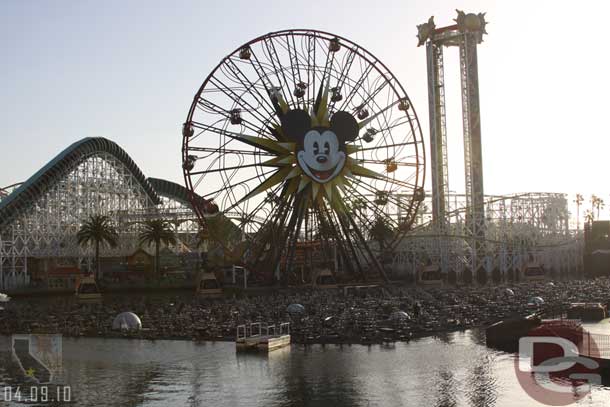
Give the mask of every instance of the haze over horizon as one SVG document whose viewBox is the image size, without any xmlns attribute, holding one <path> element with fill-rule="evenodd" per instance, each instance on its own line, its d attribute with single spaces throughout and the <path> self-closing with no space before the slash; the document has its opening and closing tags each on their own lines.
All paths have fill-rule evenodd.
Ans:
<svg viewBox="0 0 610 407">
<path fill-rule="evenodd" d="M 40 2 L 4 1 L 0 6 L 0 42 L 4 55 L 0 70 L 2 97 L 0 101 L 0 187 L 25 180 L 67 146 L 84 137 L 108 137 L 125 149 L 147 176 L 164 178 L 183 184 L 180 153 L 182 138 L 180 131 L 195 92 L 219 60 L 245 42 L 267 32 L 290 28 L 309 28 L 327 31 L 349 38 L 377 56 L 399 79 L 414 103 L 428 148 L 428 106 L 425 48 L 416 48 L 416 26 L 434 15 L 437 26 L 452 25 L 456 7 L 467 12 L 486 12 L 488 34 L 479 48 L 479 66 L 485 193 L 494 194 L 535 191 L 596 194 L 610 202 L 610 187 L 604 185 L 602 166 L 608 146 L 605 141 L 604 98 L 610 91 L 608 76 L 596 73 L 608 64 L 608 54 L 600 53 L 608 5 L 591 1 L 578 3 L 536 2 L 463 1 L 447 6 L 443 1 L 383 1 L 371 6 L 371 2 L 324 2 L 315 0 L 296 10 L 291 3 L 275 1 L 257 2 L 236 1 L 211 7 L 195 1 L 163 2 Z M 450 190 L 463 191 L 462 125 L 457 49 L 448 49 L 446 55 Z M 425 182 L 430 185 L 429 170 Z"/>
</svg>

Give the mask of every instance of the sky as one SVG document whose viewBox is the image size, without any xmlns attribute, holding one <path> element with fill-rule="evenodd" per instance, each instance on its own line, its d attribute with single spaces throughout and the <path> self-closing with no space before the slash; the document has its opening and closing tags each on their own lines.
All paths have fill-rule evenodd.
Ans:
<svg viewBox="0 0 610 407">
<path fill-rule="evenodd" d="M 606 25 L 610 9 L 610 3 L 591 1 L 443 1 L 439 0 L 309 1 L 125 1 L 2 0 L 0 8 L 0 187 L 25 180 L 68 145 L 84 137 L 107 137 L 125 149 L 147 176 L 165 178 L 183 184 L 180 153 L 182 138 L 180 130 L 194 95 L 205 78 L 221 59 L 243 43 L 262 34 L 287 28 L 311 28 L 332 32 L 358 43 L 384 62 L 404 86 L 416 110 L 428 147 L 427 83 L 425 49 L 417 47 L 416 26 L 434 15 L 437 27 L 453 24 L 457 8 L 469 12 L 486 12 L 488 34 L 478 50 L 485 193 L 540 192 L 595 193 L 610 203 L 610 187 L 606 178 L 609 147 L 607 128 L 609 81 Z M 447 96 L 450 190 L 464 191 L 463 147 L 457 49 L 446 49 L 445 66 Z"/>
</svg>

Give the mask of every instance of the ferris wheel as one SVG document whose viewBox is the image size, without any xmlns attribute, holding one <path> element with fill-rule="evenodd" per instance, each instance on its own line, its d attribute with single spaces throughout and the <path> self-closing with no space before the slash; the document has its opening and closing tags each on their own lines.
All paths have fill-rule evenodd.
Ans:
<svg viewBox="0 0 610 407">
<path fill-rule="evenodd" d="M 392 73 L 375 57 L 357 44 L 336 35 L 312 30 L 287 30 L 264 35 L 241 46 L 222 60 L 206 78 L 196 94 L 183 127 L 182 166 L 195 211 L 214 239 L 222 243 L 235 261 L 267 276 L 278 269 L 289 273 L 298 268 L 319 268 L 329 264 L 355 274 L 378 273 L 385 277 L 380 260 L 382 250 L 393 246 L 411 228 L 419 203 L 423 200 L 424 164 L 423 140 L 417 116 L 405 91 Z M 390 215 L 389 205 L 398 209 L 400 216 Z"/>
</svg>

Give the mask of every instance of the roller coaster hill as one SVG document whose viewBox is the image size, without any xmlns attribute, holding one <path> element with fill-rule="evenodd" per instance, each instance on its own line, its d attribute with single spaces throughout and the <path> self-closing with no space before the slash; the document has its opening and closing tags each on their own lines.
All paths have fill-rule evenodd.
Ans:
<svg viewBox="0 0 610 407">
<path fill-rule="evenodd" d="M 203 266 L 215 269 L 239 266 L 246 283 L 258 281 L 265 284 L 308 285 L 318 278 L 345 282 L 405 280 L 425 284 L 483 284 L 584 275 L 585 242 L 577 224 L 573 229 L 567 193 L 484 194 L 477 49 L 486 34 L 485 14 L 457 12 L 456 24 L 437 28 L 433 17 L 417 27 L 418 46 L 425 46 L 427 63 L 430 161 L 426 162 L 423 133 L 411 99 L 392 72 L 369 51 L 345 38 L 317 30 L 284 30 L 260 36 L 235 49 L 208 75 L 196 93 L 182 128 L 182 167 L 185 187 L 163 179 L 147 178 L 123 149 L 105 138 L 87 138 L 72 144 L 26 181 L 0 190 L 0 290 L 28 287 L 64 288 L 94 269 L 94 247 L 79 245 L 76 235 L 84 221 L 92 215 L 107 215 L 119 234 L 117 247 L 101 247 L 103 278 L 118 282 L 151 275 L 152 250 L 138 243 L 144 220 L 161 219 L 171 224 L 178 241 L 161 249 L 161 271 L 189 286 Z M 449 190 L 445 87 L 445 49 L 459 50 L 464 150 L 464 194 Z M 595 239 L 586 243 L 587 265 L 610 250 Z M 609 238 L 608 227 L 593 222 L 585 236 Z M 431 175 L 431 191 L 424 190 L 426 169 Z M 591 275 L 608 273 L 598 267 Z"/>
<path fill-rule="evenodd" d="M 152 273 L 153 250 L 139 244 L 139 235 L 146 219 L 163 219 L 171 224 L 176 233 L 177 243 L 161 250 L 161 268 L 166 276 L 174 275 L 181 285 L 191 286 L 201 265 L 201 229 L 191 205 L 188 192 L 182 185 L 156 178 L 147 178 L 124 150 L 112 141 L 102 138 L 87 138 L 70 145 L 25 182 L 2 189 L 0 205 L 0 288 L 7 290 L 22 288 L 70 289 L 79 277 L 95 270 L 93 247 L 78 245 L 76 235 L 81 225 L 91 215 L 108 215 L 119 232 L 119 244 L 115 247 L 101 246 L 101 263 L 105 278 L 125 281 Z M 567 197 L 563 194 L 528 194 L 486 197 L 487 235 L 484 245 L 487 254 L 483 263 L 490 280 L 498 281 L 518 279 L 520 270 L 535 259 L 556 276 L 582 273 L 583 240 L 568 228 Z M 384 267 L 391 278 L 413 280 L 418 271 L 427 264 L 444 264 L 443 278 L 452 282 L 473 282 L 469 264 L 471 253 L 469 249 L 464 195 L 450 195 L 451 209 L 450 233 L 440 234 L 432 221 L 430 198 L 424 198 L 413 228 L 393 251 L 380 257 Z M 208 260 L 220 267 L 231 265 L 223 244 L 215 246 L 212 239 L 207 244 Z M 226 237 L 239 233 L 229 214 L 220 218 L 220 234 Z M 379 206 L 391 217 L 400 218 L 400 206 L 392 205 L 392 200 L 375 197 Z M 343 272 L 340 258 L 329 264 L 331 270 L 339 274 Z M 592 230 L 596 232 L 602 223 L 595 222 Z M 233 239 L 239 245 L 239 237 Z"/>
<path fill-rule="evenodd" d="M 184 187 L 170 181 L 146 177 L 126 152 L 114 142 L 103 138 L 85 138 L 69 146 L 26 181 L 3 188 L 0 197 L 0 289 L 7 290 L 27 287 L 71 290 L 80 276 L 94 271 L 94 249 L 90 245 L 82 246 L 78 244 L 76 235 L 84 221 L 92 215 L 107 215 L 118 232 L 118 245 L 113 248 L 101 245 L 101 268 L 106 279 L 123 280 L 123 275 L 133 279 L 144 278 L 152 273 L 153 249 L 139 244 L 139 235 L 146 220 L 161 219 L 168 221 L 177 236 L 177 244 L 161 249 L 160 267 L 164 275 L 175 276 L 176 284 L 191 284 L 193 274 L 197 272 L 199 263 L 200 230 Z"/>
</svg>

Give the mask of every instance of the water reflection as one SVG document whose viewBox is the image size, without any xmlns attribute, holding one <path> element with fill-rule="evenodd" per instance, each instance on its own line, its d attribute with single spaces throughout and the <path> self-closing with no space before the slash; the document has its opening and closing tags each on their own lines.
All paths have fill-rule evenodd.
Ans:
<svg viewBox="0 0 610 407">
<path fill-rule="evenodd" d="M 473 329 L 466 332 L 472 342 L 479 345 L 484 346 L 486 345 L 485 329 Z"/>
<path fill-rule="evenodd" d="M 277 389 L 269 398 L 269 402 L 273 405 L 285 407 L 294 407 L 306 405 L 335 406 L 339 407 L 358 406 L 364 397 L 360 393 L 356 375 L 345 375 L 345 370 L 352 371 L 357 368 L 352 365 L 353 361 L 349 356 L 349 352 L 343 353 L 335 346 L 317 347 L 319 346 L 305 348 L 294 344 L 291 349 L 286 349 L 269 355 L 270 376 L 273 381 L 271 387 Z M 305 357 L 293 357 L 293 352 L 302 352 Z M 260 355 L 257 360 L 262 361 Z"/>
<path fill-rule="evenodd" d="M 233 343 L 198 343 L 187 341 L 151 341 L 106 339 L 64 339 L 64 372 L 62 380 L 71 385 L 74 398 L 79 406 L 151 406 L 278 407 L 324 406 L 337 407 L 436 406 L 440 407 L 467 406 L 533 406 L 538 405 L 526 395 L 515 380 L 512 356 L 480 346 L 480 334 L 467 332 L 446 335 L 441 338 L 427 338 L 389 346 L 294 346 L 265 356 L 236 354 Z M 609 391 L 599 388 L 591 396 L 578 403 L 588 406 L 606 405 L 610 398 Z M 10 357 L 5 356 L 0 361 L 0 387 L 12 381 Z"/>
<path fill-rule="evenodd" d="M 433 337 L 447 344 L 450 344 L 452 341 L 454 337 L 454 333 L 450 332 L 441 332 L 437 334 Z"/>
<path fill-rule="evenodd" d="M 202 399 L 203 389 L 202 390 L 203 384 L 202 379 L 204 375 L 203 369 L 198 365 L 191 362 L 190 364 L 192 371 L 192 373 L 189 378 L 190 390 L 190 394 L 187 400 L 189 406 L 198 406 L 203 404 L 204 400 Z"/>
<path fill-rule="evenodd" d="M 484 354 L 483 357 L 479 358 L 471 369 L 471 372 L 467 382 L 467 391 L 469 402 L 472 407 L 489 407 L 494 406 L 497 398 L 497 381 L 492 369 L 493 363 L 493 356 L 489 354 Z"/>
<path fill-rule="evenodd" d="M 457 405 L 457 385 L 453 372 L 442 370 L 438 372 L 438 377 L 436 383 L 436 387 L 437 399 L 434 405 L 438 407 L 453 407 Z"/>
</svg>

